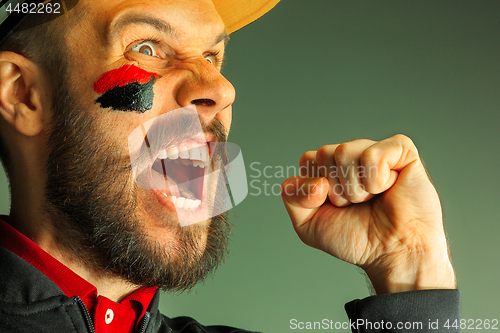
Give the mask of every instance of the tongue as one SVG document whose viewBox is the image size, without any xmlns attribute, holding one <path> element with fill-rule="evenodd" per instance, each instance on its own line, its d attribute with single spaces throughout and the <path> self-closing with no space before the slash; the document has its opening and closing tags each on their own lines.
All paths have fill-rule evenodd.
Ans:
<svg viewBox="0 0 500 333">
<path fill-rule="evenodd" d="M 176 186 L 177 185 L 181 196 L 187 199 L 197 200 L 195 199 L 197 199 L 193 193 L 192 193 L 184 183 L 178 184 L 176 182 Z M 172 179 L 171 177 L 170 179 Z M 170 185 L 170 182 L 169 183 Z"/>
<path fill-rule="evenodd" d="M 161 173 L 156 170 L 152 170 L 151 175 L 154 186 L 154 188 L 159 189 L 161 189 L 165 195 L 170 196 L 174 196 L 179 197 L 181 196 L 180 192 L 179 187 L 175 181 L 170 177 L 165 178 L 162 173 Z"/>
<path fill-rule="evenodd" d="M 163 167 L 160 162 L 154 164 L 153 169 L 157 172 L 153 172 L 153 179 L 154 183 L 158 185 L 158 188 L 165 188 L 165 182 L 168 186 L 168 189 L 164 193 L 168 196 L 185 197 L 183 198 L 195 200 L 197 199 L 193 192 L 188 188 L 189 177 L 187 174 L 186 166 L 184 165 L 173 163 L 165 163 L 164 161 Z M 166 176 L 163 175 L 166 173 Z"/>
</svg>

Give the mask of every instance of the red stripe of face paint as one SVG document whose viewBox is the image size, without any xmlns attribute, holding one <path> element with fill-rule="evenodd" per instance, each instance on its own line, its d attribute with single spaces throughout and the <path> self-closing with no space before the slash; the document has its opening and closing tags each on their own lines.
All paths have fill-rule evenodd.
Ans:
<svg viewBox="0 0 500 333">
<path fill-rule="evenodd" d="M 101 94 L 115 87 L 121 87 L 130 83 L 137 82 L 143 84 L 147 83 L 151 80 L 152 76 L 157 77 L 160 75 L 154 73 L 148 72 L 134 65 L 127 65 L 120 68 L 109 71 L 103 74 L 99 80 L 94 84 L 94 89 L 97 93 Z"/>
</svg>

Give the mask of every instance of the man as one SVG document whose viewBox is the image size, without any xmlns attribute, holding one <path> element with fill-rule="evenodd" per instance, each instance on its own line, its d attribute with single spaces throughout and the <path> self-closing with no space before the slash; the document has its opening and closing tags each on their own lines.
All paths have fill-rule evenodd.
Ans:
<svg viewBox="0 0 500 333">
<path fill-rule="evenodd" d="M 225 142 L 231 123 L 231 107 L 235 96 L 234 87 L 219 73 L 228 34 L 254 20 L 275 5 L 275 1 L 252 1 L 247 3 L 209 0 L 163 1 L 116 0 L 103 2 L 81 0 L 65 15 L 50 20 L 38 13 L 30 15 L 0 47 L 0 97 L 2 160 L 9 177 L 12 197 L 11 214 L 2 221 L 2 284 L 0 296 L 1 332 L 52 332 L 57 329 L 66 332 L 235 332 L 239 330 L 226 327 L 206 327 L 189 318 L 170 319 L 158 314 L 158 289 L 185 290 L 201 280 L 222 260 L 229 224 L 223 214 L 183 227 L 178 222 L 187 198 L 179 209 L 180 189 L 174 194 L 174 186 L 167 186 L 164 192 L 139 186 L 132 173 L 128 139 L 131 132 L 148 122 L 186 107 L 195 107 L 206 142 Z M 423 321 L 458 317 L 458 295 L 454 273 L 449 259 L 439 200 L 411 140 L 403 136 L 396 136 L 380 142 L 358 140 L 338 145 L 326 145 L 316 152 L 306 152 L 301 159 L 302 176 L 289 179 L 282 186 L 283 200 L 299 237 L 307 244 L 364 268 L 379 296 L 349 303 L 345 308 L 355 324 L 359 318 L 385 324 L 386 330 L 405 330 L 395 324 L 417 318 Z M 367 326 L 353 325 L 353 331 L 371 331 Z M 169 157 L 181 154 L 177 152 L 165 151 Z"/>
</svg>

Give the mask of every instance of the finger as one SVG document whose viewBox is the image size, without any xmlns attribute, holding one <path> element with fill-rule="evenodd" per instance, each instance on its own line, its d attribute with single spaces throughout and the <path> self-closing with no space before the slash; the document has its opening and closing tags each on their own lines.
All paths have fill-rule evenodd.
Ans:
<svg viewBox="0 0 500 333">
<path fill-rule="evenodd" d="M 317 151 L 316 158 L 317 163 L 319 169 L 323 170 L 323 173 L 326 173 L 326 177 L 329 183 L 329 188 L 328 197 L 330 201 L 334 206 L 339 207 L 344 207 L 350 205 L 351 203 L 347 198 L 345 194 L 341 183 L 338 177 L 337 168 L 335 160 L 334 155 L 336 148 L 340 145 L 327 145 L 322 147 Z"/>
<path fill-rule="evenodd" d="M 325 201 L 328 193 L 328 182 L 324 177 L 316 178 L 311 178 L 295 176 L 287 179 L 282 184 L 281 188 L 282 198 L 288 213 L 293 223 L 294 227 L 298 228 L 305 223 L 311 220 L 314 215 Z"/>
<path fill-rule="evenodd" d="M 366 190 L 373 194 L 381 193 L 387 190 L 393 186 L 397 180 L 399 172 L 411 165 L 420 169 L 420 175 L 427 177 L 425 171 L 420 162 L 417 149 L 411 139 L 403 135 L 395 135 L 395 136 L 379 142 L 366 149 L 360 156 L 360 164 L 367 171 L 363 181 Z"/>
<path fill-rule="evenodd" d="M 359 203 L 364 202 L 370 199 L 374 196 L 365 190 L 362 179 L 364 176 L 364 168 L 360 164 L 360 156 L 366 149 L 376 143 L 375 141 L 364 139 L 360 139 L 341 144 L 335 149 L 334 156 L 337 167 L 337 171 L 338 177 L 343 188 L 345 197 L 352 203 Z"/>
<path fill-rule="evenodd" d="M 321 171 L 316 161 L 316 151 L 308 151 L 302 155 L 299 161 L 299 164 L 300 176 L 305 177 L 325 177 L 325 175 Z"/>
</svg>

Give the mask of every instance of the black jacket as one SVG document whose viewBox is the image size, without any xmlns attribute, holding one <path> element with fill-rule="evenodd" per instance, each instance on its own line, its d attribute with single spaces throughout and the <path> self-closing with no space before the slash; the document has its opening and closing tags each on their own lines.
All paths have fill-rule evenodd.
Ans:
<svg viewBox="0 0 500 333">
<path fill-rule="evenodd" d="M 93 326 L 83 302 L 77 297 L 68 298 L 52 281 L 30 264 L 4 248 L 0 246 L 0 333 L 93 333 Z M 371 297 L 361 300 L 357 300 L 347 304 L 346 309 L 352 323 L 360 323 L 361 319 L 376 322 L 385 321 L 422 321 L 424 326 L 419 332 L 438 332 L 427 328 L 429 320 L 440 319 L 440 332 L 452 332 L 443 327 L 444 320 L 458 317 L 458 290 L 439 290 L 437 291 L 413 292 Z M 156 293 L 141 324 L 141 332 L 150 333 L 233 333 L 246 331 L 225 326 L 203 326 L 193 319 L 187 317 L 169 318 L 160 314 L 158 309 L 159 293 Z M 350 326 L 354 332 L 373 332 L 381 330 L 367 330 L 366 321 L 364 326 Z M 392 329 L 400 332 L 409 330 Z"/>
</svg>

